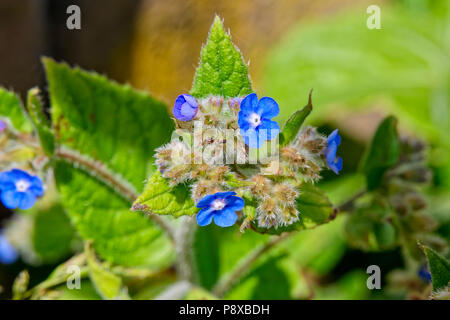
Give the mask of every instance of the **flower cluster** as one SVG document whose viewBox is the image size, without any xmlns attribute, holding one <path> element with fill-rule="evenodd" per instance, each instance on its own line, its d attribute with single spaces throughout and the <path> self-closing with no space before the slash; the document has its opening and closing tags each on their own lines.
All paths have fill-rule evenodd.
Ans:
<svg viewBox="0 0 450 320">
<path fill-rule="evenodd" d="M 167 178 L 171 186 L 187 182 L 191 187 L 192 197 L 200 210 L 197 216 L 197 223 L 202 226 L 213 222 L 222 227 L 233 225 L 241 216 L 248 223 L 249 217 L 244 217 L 243 211 L 245 198 L 257 203 L 255 216 L 250 219 L 260 227 L 270 228 L 290 225 L 299 219 L 299 213 L 296 207 L 296 200 L 301 190 L 301 184 L 305 182 L 316 182 L 320 177 L 320 171 L 326 167 L 337 173 L 342 169 L 342 159 L 336 156 L 337 148 L 340 143 L 340 138 L 336 130 L 328 137 L 319 134 L 315 128 L 308 127 L 300 131 L 292 142 L 280 150 L 276 149 L 276 157 L 267 154 L 269 148 L 262 148 L 267 141 L 272 141 L 272 145 L 278 146 L 279 124 L 271 119 L 279 115 L 279 108 L 274 99 L 267 97 L 259 98 L 253 93 L 246 96 L 227 99 L 211 96 L 200 100 L 186 94 L 180 95 L 173 106 L 176 128 L 170 142 L 156 150 L 156 163 L 163 177 Z M 262 158 L 272 160 L 268 162 L 258 161 L 252 163 L 252 151 L 259 148 L 256 154 Z"/>
</svg>

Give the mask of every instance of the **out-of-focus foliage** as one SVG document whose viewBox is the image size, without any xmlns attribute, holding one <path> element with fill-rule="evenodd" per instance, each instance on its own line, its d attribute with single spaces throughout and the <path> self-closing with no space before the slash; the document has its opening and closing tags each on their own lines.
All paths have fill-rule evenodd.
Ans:
<svg viewBox="0 0 450 320">
<path fill-rule="evenodd" d="M 383 113 L 392 113 L 401 119 L 401 126 L 406 130 L 426 137 L 433 145 L 431 163 L 438 168 L 439 183 L 448 186 L 450 168 L 449 137 L 447 133 L 450 122 L 450 32 L 450 5 L 448 1 L 420 1 L 399 1 L 381 4 L 381 30 L 371 30 L 366 27 L 367 14 L 363 5 L 345 13 L 313 21 L 304 21 L 290 31 L 268 55 L 266 67 L 263 74 L 262 87 L 267 94 L 278 98 L 282 110 L 280 117 L 284 119 L 299 106 L 298 93 L 305 95 L 314 87 L 316 109 L 310 118 L 313 122 L 336 121 L 346 129 L 351 124 L 353 129 L 350 133 L 357 139 L 370 136 L 368 121 L 358 122 L 355 111 L 362 112 L 368 108 Z"/>
</svg>

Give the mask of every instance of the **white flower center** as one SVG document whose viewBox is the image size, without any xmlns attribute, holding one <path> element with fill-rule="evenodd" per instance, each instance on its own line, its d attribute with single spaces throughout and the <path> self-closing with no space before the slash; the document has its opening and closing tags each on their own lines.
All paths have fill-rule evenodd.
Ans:
<svg viewBox="0 0 450 320">
<path fill-rule="evenodd" d="M 16 190 L 20 192 L 24 192 L 27 191 L 30 186 L 30 183 L 28 181 L 24 180 L 19 180 L 15 183 L 16 189 Z"/>
<path fill-rule="evenodd" d="M 226 205 L 224 200 L 222 199 L 217 199 L 212 202 L 211 207 L 214 210 L 222 210 L 225 206 Z"/>
<path fill-rule="evenodd" d="M 260 115 L 259 115 L 256 113 L 252 113 L 248 118 L 248 120 L 251 126 L 255 128 L 261 124 L 261 120 Z"/>
</svg>

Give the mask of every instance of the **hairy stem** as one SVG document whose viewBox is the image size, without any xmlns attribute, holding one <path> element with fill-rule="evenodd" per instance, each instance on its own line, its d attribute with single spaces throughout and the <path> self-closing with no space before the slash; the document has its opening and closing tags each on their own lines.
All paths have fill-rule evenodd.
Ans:
<svg viewBox="0 0 450 320">
<path fill-rule="evenodd" d="M 238 281 L 250 268 L 253 263 L 265 253 L 273 247 L 287 238 L 294 233 L 284 233 L 279 236 L 275 236 L 268 241 L 268 242 L 254 250 L 249 255 L 239 262 L 237 266 L 214 287 L 212 291 L 216 296 L 221 297 L 232 287 L 234 283 Z"/>
<path fill-rule="evenodd" d="M 119 177 L 108 170 L 105 165 L 97 161 L 92 160 L 70 150 L 60 148 L 55 151 L 55 157 L 83 168 L 88 172 L 112 188 L 120 196 L 132 204 L 139 195 L 133 186 L 125 180 Z M 173 229 L 166 220 L 159 216 L 151 213 L 147 213 L 148 217 L 151 219 L 164 230 L 165 230 L 173 242 L 174 239 L 174 233 Z"/>
<path fill-rule="evenodd" d="M 192 246 L 196 225 L 196 221 L 194 217 L 186 217 L 185 219 L 178 228 L 175 234 L 175 246 L 177 257 L 176 265 L 177 273 L 181 280 L 185 281 L 192 282 L 194 277 L 193 264 L 194 266 L 193 259 Z"/>
</svg>

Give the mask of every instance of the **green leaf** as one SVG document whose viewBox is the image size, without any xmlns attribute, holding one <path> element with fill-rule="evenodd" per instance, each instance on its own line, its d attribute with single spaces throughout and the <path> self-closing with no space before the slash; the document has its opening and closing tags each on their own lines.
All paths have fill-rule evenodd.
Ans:
<svg viewBox="0 0 450 320">
<path fill-rule="evenodd" d="M 397 119 L 391 115 L 383 120 L 377 129 L 369 147 L 362 160 L 361 167 L 362 172 L 366 175 L 367 187 L 370 191 L 376 189 L 381 184 L 385 171 L 397 163 L 400 155 L 400 143 L 397 131 Z"/>
<path fill-rule="evenodd" d="M 220 18 L 216 16 L 210 30 L 207 42 L 201 52 L 201 60 L 196 72 L 191 93 L 195 98 L 201 98 L 212 95 L 227 97 L 236 97 L 246 95 L 252 92 L 251 83 L 248 74 L 248 68 L 243 59 L 239 49 L 235 47 L 231 40 L 230 36 L 224 29 L 223 23 Z"/>
<path fill-rule="evenodd" d="M 324 192 L 314 185 L 308 183 L 301 186 L 300 190 L 300 194 L 296 202 L 297 209 L 299 212 L 299 220 L 288 226 L 284 226 L 276 228 L 264 228 L 258 227 L 256 222 L 253 222 L 253 228 L 258 232 L 278 235 L 282 233 L 314 228 L 328 222 L 333 219 L 336 213 L 336 210 Z"/>
<path fill-rule="evenodd" d="M 25 112 L 19 97 L 15 93 L 8 91 L 0 86 L 0 117 L 8 118 L 15 129 L 21 132 L 30 133 L 32 132 L 32 125 Z"/>
<path fill-rule="evenodd" d="M 311 113 L 313 106 L 311 97 L 312 93 L 312 89 L 309 95 L 308 104 L 300 110 L 293 113 L 286 122 L 280 134 L 280 148 L 288 144 L 293 140 L 294 140 L 302 125 L 307 117 Z"/>
<path fill-rule="evenodd" d="M 47 117 L 44 112 L 39 96 L 39 89 L 33 88 L 28 91 L 27 107 L 31 120 L 34 125 L 40 141 L 40 143 L 46 155 L 51 156 L 53 155 L 55 148 L 55 141 L 54 136 L 49 119 Z"/>
<path fill-rule="evenodd" d="M 81 237 L 86 240 L 93 239 L 93 247 L 103 260 L 127 266 L 144 266 L 152 268 L 159 268 L 170 263 L 174 256 L 170 241 L 163 231 L 144 215 L 135 213 L 129 211 L 132 195 L 143 189 L 143 182 L 153 169 L 153 159 L 154 149 L 169 140 L 173 125 L 164 105 L 144 93 L 135 91 L 128 86 L 121 86 L 97 74 L 69 68 L 66 64 L 59 64 L 50 59 L 44 59 L 50 94 L 52 119 L 57 143 L 66 149 L 75 150 L 68 156 L 62 156 L 61 149 L 57 151 L 60 160 L 55 162 L 54 174 L 62 202 Z M 116 184 L 120 182 L 129 191 L 127 195 Z M 109 179 L 101 179 L 99 172 L 106 172 Z"/>
<path fill-rule="evenodd" d="M 429 247 L 423 246 L 423 249 L 427 258 L 432 278 L 433 290 L 439 290 L 444 288 L 448 286 L 450 282 L 450 262 L 441 255 Z"/>
<path fill-rule="evenodd" d="M 72 247 L 75 236 L 75 231 L 60 204 L 56 203 L 47 208 L 39 208 L 34 215 L 34 224 L 32 234 L 32 241 L 34 250 L 42 262 L 47 263 L 54 263 L 65 257 L 69 256 L 72 251 Z"/>
<path fill-rule="evenodd" d="M 91 280 L 100 296 L 104 298 L 109 300 L 114 299 L 126 299 L 128 296 L 126 292 L 126 288 L 123 287 L 122 280 L 120 277 L 111 272 L 105 264 L 100 263 L 97 259 L 93 250 L 90 243 L 88 242 L 85 247 L 86 256 L 87 262 L 89 269 L 89 275 Z"/>
<path fill-rule="evenodd" d="M 133 205 L 132 209 L 145 212 L 162 215 L 172 215 L 175 217 L 179 217 L 183 215 L 188 215 L 190 216 L 194 214 L 198 211 L 191 197 L 189 189 L 184 185 L 179 185 L 175 187 L 170 186 L 165 178 L 162 177 L 159 171 L 156 171 L 148 180 L 143 192 L 137 199 Z"/>
</svg>

